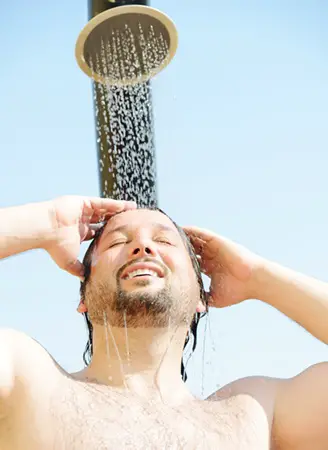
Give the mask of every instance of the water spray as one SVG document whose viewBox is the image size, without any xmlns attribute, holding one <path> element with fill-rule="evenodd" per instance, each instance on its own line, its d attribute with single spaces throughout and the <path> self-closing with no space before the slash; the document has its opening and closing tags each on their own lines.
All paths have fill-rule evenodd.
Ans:
<svg viewBox="0 0 328 450">
<path fill-rule="evenodd" d="M 157 207 L 156 173 L 153 116 L 150 86 L 150 79 L 163 70 L 170 62 L 174 56 L 177 48 L 177 32 L 175 26 L 169 17 L 157 10 L 148 6 L 148 1 L 100 0 L 89 0 L 89 21 L 80 34 L 77 40 L 75 54 L 79 67 L 93 80 L 100 182 L 101 196 L 115 199 L 134 200 L 142 207 Z"/>
</svg>

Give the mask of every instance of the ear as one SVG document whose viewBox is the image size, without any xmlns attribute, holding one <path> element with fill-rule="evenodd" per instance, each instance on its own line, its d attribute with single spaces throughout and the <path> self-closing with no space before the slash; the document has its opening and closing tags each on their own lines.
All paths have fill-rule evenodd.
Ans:
<svg viewBox="0 0 328 450">
<path fill-rule="evenodd" d="M 196 307 L 196 311 L 197 313 L 201 313 L 206 312 L 206 306 L 199 300 L 197 305 Z"/>
<path fill-rule="evenodd" d="M 80 300 L 79 307 L 78 305 L 77 312 L 78 312 L 82 314 L 87 312 L 88 310 L 86 306 L 82 300 Z"/>
</svg>

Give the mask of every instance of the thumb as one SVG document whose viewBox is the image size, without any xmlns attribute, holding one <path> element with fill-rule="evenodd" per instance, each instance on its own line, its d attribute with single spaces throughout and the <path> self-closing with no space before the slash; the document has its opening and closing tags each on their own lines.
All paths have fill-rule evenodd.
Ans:
<svg viewBox="0 0 328 450">
<path fill-rule="evenodd" d="M 84 277 L 84 267 L 82 263 L 78 260 L 71 262 L 64 267 L 64 271 L 65 270 L 72 275 L 75 276 L 79 277 L 80 279 Z"/>
<path fill-rule="evenodd" d="M 50 255 L 54 261 L 58 266 L 58 267 L 74 276 L 81 278 L 85 277 L 84 276 L 84 267 L 82 263 L 77 259 L 69 259 L 57 254 L 52 253 Z"/>
<path fill-rule="evenodd" d="M 78 256 L 80 244 L 79 239 L 75 239 L 72 241 L 68 239 L 59 244 L 51 248 L 47 249 L 51 257 L 54 261 L 61 269 L 66 271 L 74 276 L 80 277 L 80 278 L 84 276 L 84 267 L 82 263 L 78 260 Z"/>
</svg>

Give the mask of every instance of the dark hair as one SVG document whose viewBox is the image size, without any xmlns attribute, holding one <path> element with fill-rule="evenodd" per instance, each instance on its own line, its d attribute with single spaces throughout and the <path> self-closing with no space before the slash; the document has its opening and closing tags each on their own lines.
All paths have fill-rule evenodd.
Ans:
<svg viewBox="0 0 328 450">
<path fill-rule="evenodd" d="M 197 279 L 200 291 L 200 298 L 202 302 L 206 307 L 206 313 L 195 313 L 190 327 L 190 331 L 187 335 L 184 345 L 184 349 L 185 349 L 190 340 L 190 335 L 193 335 L 192 352 L 194 352 L 197 344 L 197 330 L 200 319 L 206 314 L 208 306 L 207 299 L 203 283 L 200 266 L 199 262 L 192 244 L 189 238 L 181 227 L 176 224 L 165 212 L 158 208 L 143 208 L 161 212 L 170 219 L 178 231 L 185 245 L 191 259 L 192 265 L 197 277 Z M 86 286 L 90 278 L 91 270 L 92 255 L 95 248 L 102 235 L 107 223 L 105 222 L 104 226 L 97 231 L 93 239 L 84 256 L 83 263 L 85 271 L 84 276 L 84 280 L 81 284 L 80 289 L 81 300 L 84 301 L 85 296 Z M 89 365 L 93 352 L 93 327 L 87 312 L 82 314 L 85 319 L 88 331 L 88 340 L 83 355 L 84 364 Z M 181 376 L 185 382 L 187 378 L 183 358 L 182 356 L 181 367 Z"/>
</svg>

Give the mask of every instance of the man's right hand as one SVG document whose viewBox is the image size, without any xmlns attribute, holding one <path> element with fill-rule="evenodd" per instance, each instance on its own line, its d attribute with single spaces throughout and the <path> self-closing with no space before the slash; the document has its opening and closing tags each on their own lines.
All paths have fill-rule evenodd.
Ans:
<svg viewBox="0 0 328 450">
<path fill-rule="evenodd" d="M 81 242 L 90 239 L 94 236 L 95 232 L 92 228 L 92 225 L 113 215 L 122 211 L 136 208 L 135 202 L 122 201 L 93 197 L 71 196 L 65 196 L 56 199 L 48 203 L 52 228 L 49 239 L 46 239 L 43 247 L 50 255 L 59 267 L 76 276 L 83 277 L 84 273 L 82 265 L 78 258 Z"/>
</svg>

